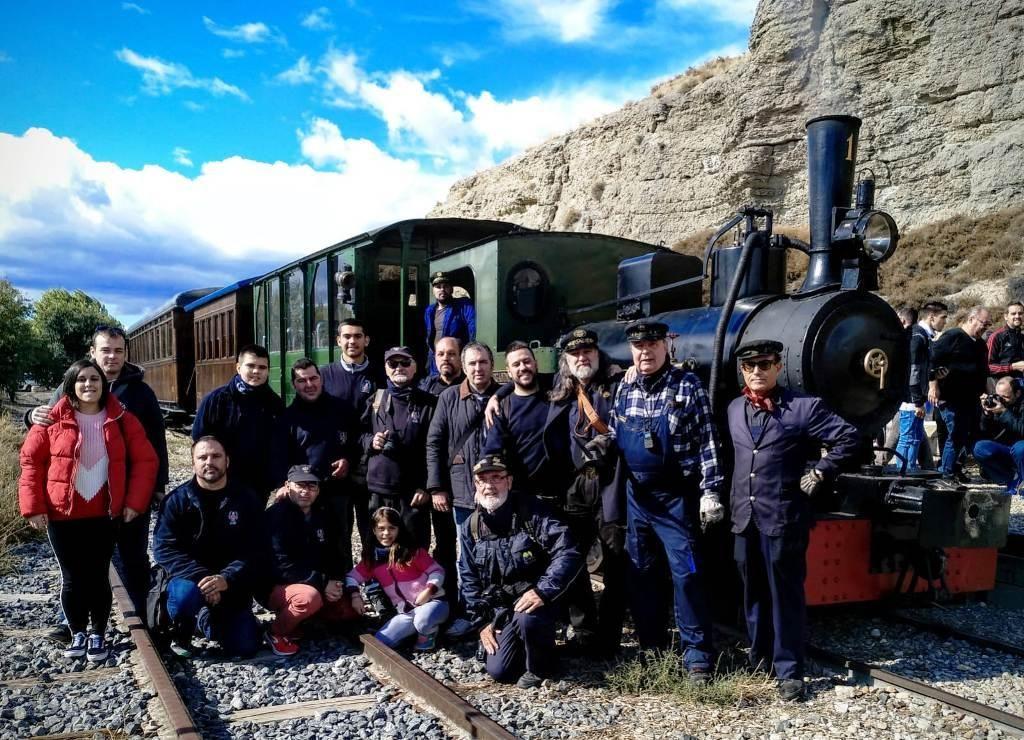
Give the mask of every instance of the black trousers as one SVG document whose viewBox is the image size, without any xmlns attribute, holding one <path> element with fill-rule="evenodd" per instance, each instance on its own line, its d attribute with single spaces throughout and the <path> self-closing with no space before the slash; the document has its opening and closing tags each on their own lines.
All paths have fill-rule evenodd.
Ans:
<svg viewBox="0 0 1024 740">
<path fill-rule="evenodd" d="M 404 494 L 391 494 L 379 493 L 370 491 L 369 511 L 374 511 L 380 507 L 386 506 L 397 510 L 401 516 L 405 525 L 409 530 L 417 546 L 425 549 L 429 548 L 430 536 L 430 504 L 419 507 L 411 506 L 412 493 Z"/>
<path fill-rule="evenodd" d="M 340 561 L 340 569 L 343 573 L 347 573 L 353 565 L 353 550 L 352 545 L 353 505 L 350 493 L 353 487 L 345 480 L 326 480 L 320 484 L 320 493 L 338 523 L 340 535 L 337 545 Z M 362 508 L 365 513 L 367 507 L 364 502 Z M 362 542 L 362 529 L 360 534 Z"/>
<path fill-rule="evenodd" d="M 146 601 L 150 585 L 150 561 L 148 551 L 148 540 L 151 516 L 151 511 L 147 509 L 129 523 L 117 522 L 115 526 L 115 539 L 116 549 L 113 561 L 133 602 L 137 615 L 145 615 Z"/>
<path fill-rule="evenodd" d="M 458 591 L 456 561 L 456 552 L 457 532 L 453 510 L 441 513 L 430 506 L 430 520 L 433 530 L 435 545 L 433 555 L 434 559 L 445 571 L 445 580 L 444 587 L 451 600 L 455 601 L 454 596 Z"/>
<path fill-rule="evenodd" d="M 368 540 L 373 541 L 370 523 L 370 516 L 373 510 L 371 506 L 370 496 L 363 478 L 350 476 L 345 482 L 344 488 L 346 493 L 348 507 L 348 512 L 343 520 L 347 540 L 351 542 L 353 525 L 357 528 L 360 538 L 361 546 L 365 545 Z"/>
<path fill-rule="evenodd" d="M 114 523 L 108 516 L 64 521 L 50 521 L 48 525 L 48 537 L 61 571 L 62 582 L 60 596 L 62 608 L 72 633 L 85 632 L 91 623 L 92 631 L 101 634 L 105 632 L 112 603 L 112 596 L 108 573 L 115 541 Z"/>
</svg>

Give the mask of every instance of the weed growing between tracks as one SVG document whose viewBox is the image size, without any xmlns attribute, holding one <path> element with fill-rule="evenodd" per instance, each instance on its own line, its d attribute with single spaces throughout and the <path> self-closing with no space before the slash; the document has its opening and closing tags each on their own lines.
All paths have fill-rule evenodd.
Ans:
<svg viewBox="0 0 1024 740">
<path fill-rule="evenodd" d="M 684 703 L 723 706 L 743 706 L 773 700 L 777 693 L 774 681 L 764 673 L 753 673 L 743 670 L 722 673 L 716 669 L 714 680 L 704 685 L 694 684 L 690 680 L 678 654 L 672 652 L 658 653 L 649 652 L 614 667 L 606 676 L 609 688 L 625 694 L 637 695 L 654 694 L 669 695 Z"/>
<path fill-rule="evenodd" d="M 17 485 L 20 474 L 19 451 L 25 435 L 5 415 L 0 415 L 0 575 L 9 572 L 14 565 L 10 550 L 16 542 L 28 535 L 30 531 L 20 513 L 18 504 Z"/>
</svg>

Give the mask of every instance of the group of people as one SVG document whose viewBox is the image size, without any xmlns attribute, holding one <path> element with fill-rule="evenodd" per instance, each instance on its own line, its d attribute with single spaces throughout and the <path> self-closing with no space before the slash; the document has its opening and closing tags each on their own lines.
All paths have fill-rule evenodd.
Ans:
<svg viewBox="0 0 1024 740">
<path fill-rule="evenodd" d="M 959 326 L 946 329 L 949 308 L 939 301 L 927 302 L 919 311 L 906 306 L 897 311 L 909 335 L 910 371 L 907 393 L 899 411 L 895 449 L 898 464 L 910 471 L 934 467 L 930 447 L 925 435 L 924 419 L 933 412 L 941 435 L 938 471 L 947 485 L 955 486 L 968 481 L 964 469 L 968 453 L 972 453 L 985 478 L 1006 486 L 1009 494 L 1017 493 L 1024 475 L 1024 357 L 1024 304 L 1015 300 L 1006 307 L 1003 325 L 993 331 L 991 312 L 980 305 L 970 309 Z"/>
<path fill-rule="evenodd" d="M 361 321 L 350 317 L 337 328 L 341 359 L 322 367 L 302 358 L 290 368 L 295 397 L 287 407 L 268 385 L 269 353 L 255 344 L 238 351 L 236 377 L 203 399 L 193 426 L 193 478 L 164 496 L 166 449 L 153 394 L 125 358 L 123 331 L 98 328 L 89 359 L 71 366 L 57 403 L 33 409 L 22 455 L 21 508 L 33 525 L 47 530 L 62 572 L 61 601 L 70 656 L 102 660 L 110 591 L 106 570 L 116 545 L 136 604 L 153 626 L 167 628 L 172 651 L 187 657 L 196 633 L 217 641 L 228 654 L 250 655 L 265 641 L 276 654 L 295 654 L 302 623 L 315 615 L 332 623 L 354 623 L 370 606 L 382 618 L 377 637 L 389 645 L 431 650 L 439 639 L 476 639 L 488 673 L 497 680 L 531 688 L 556 671 L 556 625 L 566 619 L 572 628 L 566 651 L 608 659 L 618 651 L 628 606 L 643 650 L 670 650 L 669 592 L 684 666 L 693 682 L 709 681 L 714 668 L 709 599 L 700 531 L 724 519 L 722 449 L 708 396 L 696 375 L 671 363 L 666 324 L 641 320 L 626 329 L 634 366 L 626 373 L 609 362 L 592 330 L 576 329 L 561 339 L 558 371 L 550 382 L 541 381 L 531 346 L 515 341 L 504 350 L 509 383 L 496 383 L 493 350 L 481 342 L 437 335 L 431 356 L 437 370 L 418 381 L 414 353 L 403 346 L 384 351 L 383 378 L 366 354 L 370 339 Z M 811 521 L 810 500 L 860 448 L 857 431 L 817 400 L 778 386 L 784 347 L 773 340 L 755 340 L 735 352 L 746 387 L 727 409 L 734 463 L 730 513 L 749 632 L 751 665 L 773 672 L 784 700 L 803 695 L 805 553 Z M 143 524 L 152 500 L 159 500 L 151 580 Z M 598 552 L 604 588 L 595 596 L 586 566 L 588 553 Z M 252 612 L 253 599 L 275 613 L 265 633 Z M 808 448 L 829 450 L 808 461 Z"/>
</svg>

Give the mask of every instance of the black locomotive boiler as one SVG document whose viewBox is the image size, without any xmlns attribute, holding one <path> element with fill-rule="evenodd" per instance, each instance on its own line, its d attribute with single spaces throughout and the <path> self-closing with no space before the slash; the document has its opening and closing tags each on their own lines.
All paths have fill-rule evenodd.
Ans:
<svg viewBox="0 0 1024 740">
<path fill-rule="evenodd" d="M 716 412 L 720 414 L 741 387 L 733 350 L 747 339 L 777 339 L 785 345 L 780 383 L 820 398 L 859 429 L 865 441 L 861 468 L 841 475 L 831 493 L 819 499 L 820 510 L 808 552 L 807 596 L 809 605 L 874 600 L 895 591 L 929 588 L 960 592 L 989 590 L 994 585 L 997 548 L 1006 542 L 1009 500 L 998 493 L 942 489 L 931 484 L 928 474 L 911 476 L 889 473 L 872 464 L 871 440 L 899 408 L 909 371 L 907 337 L 892 307 L 871 291 L 878 290 L 878 266 L 896 250 L 899 232 L 891 216 L 874 208 L 874 180 L 854 181 L 860 120 L 850 116 L 825 116 L 807 122 L 808 182 L 810 244 L 773 232 L 773 213 L 767 209 L 744 207 L 711 238 L 704 259 L 657 252 L 627 260 L 619 266 L 617 320 L 592 324 L 614 362 L 632 363 L 623 330 L 631 320 L 654 317 L 669 325 L 672 361 L 692 368 L 707 384 Z M 796 248 L 809 256 L 805 279 L 797 292 L 786 293 L 786 252 Z M 709 305 L 702 305 L 700 282 L 710 276 Z M 718 245 L 735 228 L 739 236 L 731 246 Z"/>
</svg>

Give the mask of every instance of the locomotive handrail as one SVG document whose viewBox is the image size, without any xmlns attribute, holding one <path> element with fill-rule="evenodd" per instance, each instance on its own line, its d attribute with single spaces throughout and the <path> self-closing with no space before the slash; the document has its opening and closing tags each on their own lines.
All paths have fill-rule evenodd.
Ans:
<svg viewBox="0 0 1024 740">
<path fill-rule="evenodd" d="M 705 253 L 703 261 L 703 278 L 709 277 L 708 270 L 712 252 L 717 242 L 730 230 L 740 223 L 745 217 L 743 210 L 739 211 L 714 234 L 709 241 Z"/>
<path fill-rule="evenodd" d="M 574 314 L 583 313 L 600 308 L 646 297 L 658 293 L 679 287 L 690 284 L 703 281 L 705 277 L 704 274 L 678 281 L 646 291 L 636 293 L 621 297 L 619 297 L 583 307 L 566 311 L 567 314 Z"/>
</svg>

